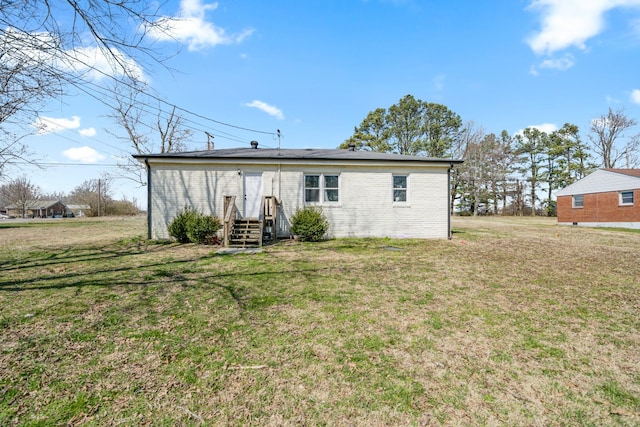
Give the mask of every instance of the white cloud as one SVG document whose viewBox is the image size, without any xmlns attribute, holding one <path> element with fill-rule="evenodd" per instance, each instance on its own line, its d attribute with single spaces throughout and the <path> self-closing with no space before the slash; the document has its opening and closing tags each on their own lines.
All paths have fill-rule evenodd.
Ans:
<svg viewBox="0 0 640 427">
<path fill-rule="evenodd" d="M 87 48 L 79 48 L 74 50 L 66 51 L 67 57 L 64 62 L 64 67 L 72 71 L 79 73 L 84 73 L 90 78 L 96 80 L 100 80 L 110 76 L 122 76 L 126 73 L 144 82 L 148 81 L 142 68 L 135 61 L 116 49 L 111 49 L 111 54 L 114 57 L 107 57 L 102 50 L 96 47 L 89 47 Z"/>
<path fill-rule="evenodd" d="M 87 146 L 82 146 L 84 147 L 72 148 L 64 151 L 63 154 L 64 156 L 73 161 L 78 161 L 84 163 L 95 163 L 105 158 L 105 156 L 101 154 L 94 149 Z"/>
<path fill-rule="evenodd" d="M 542 27 L 540 31 L 530 37 L 527 41 L 532 50 L 537 54 L 550 54 L 573 46 L 583 50 L 586 49 L 586 41 L 602 32 L 605 26 L 604 14 L 609 10 L 619 7 L 627 7 L 640 6 L 640 0 L 533 0 L 529 6 L 529 10 L 540 11 L 542 22 Z"/>
<path fill-rule="evenodd" d="M 36 133 L 42 135 L 42 134 L 55 133 L 61 132 L 65 130 L 72 129 L 76 129 L 80 127 L 80 117 L 74 115 L 71 119 L 63 118 L 53 118 L 44 116 L 40 116 L 33 125 L 37 129 Z"/>
<path fill-rule="evenodd" d="M 529 128 L 533 128 L 537 129 L 542 132 L 549 134 L 557 130 L 558 130 L 558 128 L 555 124 L 549 123 L 541 123 L 543 124 L 535 125 L 531 125 L 527 127 Z M 523 135 L 524 129 L 521 129 L 516 132 L 516 135 Z"/>
<path fill-rule="evenodd" d="M 237 34 L 227 35 L 224 29 L 216 26 L 212 23 L 207 21 L 205 16 L 207 11 L 217 9 L 218 3 L 205 4 L 202 0 L 182 0 L 179 14 L 175 17 L 164 16 L 156 22 L 161 28 L 154 27 L 149 29 L 149 35 L 159 41 L 178 41 L 187 44 L 190 51 L 196 51 L 222 44 L 227 44 L 240 43 L 254 32 L 252 28 Z"/>
<path fill-rule="evenodd" d="M 279 120 L 283 120 L 284 116 L 282 111 L 276 107 L 268 104 L 262 101 L 257 100 L 253 100 L 253 102 L 243 104 L 248 107 L 256 108 L 265 112 L 270 115 L 275 117 Z"/>
<path fill-rule="evenodd" d="M 640 89 L 635 89 L 633 90 L 632 90 L 630 98 L 631 102 L 635 104 L 640 104 Z"/>
<path fill-rule="evenodd" d="M 532 66 L 530 72 L 532 75 L 537 76 L 540 69 L 552 69 L 562 71 L 568 70 L 569 68 L 573 67 L 574 63 L 573 55 L 567 53 L 564 57 L 560 58 L 552 58 L 546 59 L 536 66 Z"/>
<path fill-rule="evenodd" d="M 572 55 L 566 55 L 562 58 L 556 59 L 549 59 L 545 60 L 540 63 L 539 68 L 548 69 L 555 69 L 564 71 L 572 67 L 574 64 Z"/>
<path fill-rule="evenodd" d="M 0 41 L 10 44 L 13 48 L 3 57 L 3 61 L 10 63 L 14 61 L 38 67 L 50 67 L 54 69 L 83 75 L 94 80 L 99 80 L 109 76 L 122 76 L 126 70 L 129 74 L 143 81 L 147 80 L 142 69 L 135 61 L 116 49 L 111 49 L 111 57 L 107 57 L 102 50 L 97 47 L 88 47 L 69 50 L 61 50 L 50 47 L 60 44 L 53 34 L 42 32 L 25 34 L 8 27 L 0 37 Z"/>
<path fill-rule="evenodd" d="M 78 131 L 81 136 L 87 137 L 91 137 L 95 136 L 97 132 L 96 132 L 95 128 L 91 127 L 92 128 L 81 129 Z"/>
</svg>

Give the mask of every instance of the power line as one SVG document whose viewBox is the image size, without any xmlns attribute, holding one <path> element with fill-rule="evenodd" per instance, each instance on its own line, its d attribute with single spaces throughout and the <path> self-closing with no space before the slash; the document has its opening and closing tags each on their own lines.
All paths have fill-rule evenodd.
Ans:
<svg viewBox="0 0 640 427">
<path fill-rule="evenodd" d="M 10 161 L 5 164 L 14 165 L 29 165 L 36 166 L 59 167 L 77 166 L 80 167 L 99 167 L 118 168 L 122 166 L 118 164 L 81 163 L 57 162 L 38 162 L 34 164 L 33 162 L 21 161 Z"/>
<path fill-rule="evenodd" d="M 110 108 L 115 110 L 118 108 L 108 103 L 105 98 L 117 102 L 117 98 L 112 91 L 105 87 L 92 82 L 86 81 L 81 85 L 72 81 L 71 84 L 79 90 Z M 206 134 L 209 130 L 214 130 L 217 136 L 226 140 L 243 143 L 247 143 L 247 140 L 233 134 L 217 129 L 213 129 L 188 117 L 182 116 L 183 121 L 194 125 L 185 124 L 184 127 L 189 129 L 195 133 L 202 133 Z M 166 119 L 169 113 L 145 102 L 137 99 L 136 103 L 142 112 L 150 114 L 155 114 Z M 144 122 L 140 122 L 141 125 L 155 131 L 155 128 Z M 275 137 L 276 133 L 268 133 Z M 145 91 L 139 92 L 148 95 Z M 240 126 L 235 128 L 242 129 Z M 89 90 L 87 87 L 93 87 Z M 151 98 L 157 99 L 155 96 Z"/>
<path fill-rule="evenodd" d="M 145 91 L 126 81 L 117 79 L 112 75 L 105 72 L 77 58 L 70 55 L 64 50 L 63 54 L 72 60 L 80 63 L 89 69 L 98 73 L 106 77 L 135 91 L 143 93 L 147 96 L 159 102 L 182 112 L 207 121 L 221 125 L 237 129 L 260 134 L 271 135 L 276 135 L 276 133 L 272 132 L 254 129 L 233 124 L 210 118 L 164 100 L 156 95 Z M 68 82 L 79 88 L 78 85 L 69 80 Z M 92 83 L 85 80 L 84 80 L 85 83 Z M 94 83 L 93 83 L 95 86 L 100 86 Z M 106 87 L 102 89 L 108 90 Z"/>
</svg>

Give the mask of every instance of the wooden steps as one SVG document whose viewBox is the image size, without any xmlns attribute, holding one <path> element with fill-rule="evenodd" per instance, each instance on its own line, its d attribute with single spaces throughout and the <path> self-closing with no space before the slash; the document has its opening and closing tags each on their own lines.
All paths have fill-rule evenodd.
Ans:
<svg viewBox="0 0 640 427">
<path fill-rule="evenodd" d="M 236 219 L 234 223 L 233 229 L 229 239 L 229 247 L 235 247 L 245 248 L 250 247 L 260 247 L 262 244 L 262 223 L 256 218 L 245 218 L 243 219 Z"/>
<path fill-rule="evenodd" d="M 278 202 L 275 196 L 263 196 L 260 208 L 259 218 L 239 218 L 240 214 L 236 206 L 236 196 L 224 196 L 224 212 L 223 231 L 224 245 L 228 247 L 245 248 L 252 248 L 262 246 L 264 242 L 273 242 L 277 240 L 277 228 Z"/>
</svg>

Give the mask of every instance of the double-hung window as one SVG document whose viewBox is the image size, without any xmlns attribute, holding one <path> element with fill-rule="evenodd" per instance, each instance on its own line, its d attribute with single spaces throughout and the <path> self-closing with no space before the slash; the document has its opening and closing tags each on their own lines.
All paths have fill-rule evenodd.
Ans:
<svg viewBox="0 0 640 427">
<path fill-rule="evenodd" d="M 634 193 L 633 189 L 628 191 L 622 191 L 619 193 L 620 197 L 620 205 L 633 205 L 634 203 Z"/>
<path fill-rule="evenodd" d="M 573 199 L 572 206 L 574 208 L 583 208 L 584 206 L 584 196 L 582 195 L 573 195 Z"/>
<path fill-rule="evenodd" d="M 333 174 L 304 174 L 304 201 L 309 204 L 338 203 L 339 201 L 339 175 Z"/>
<path fill-rule="evenodd" d="M 393 202 L 407 202 L 407 175 L 393 175 Z"/>
<path fill-rule="evenodd" d="M 324 202 L 339 202 L 339 179 L 338 175 L 323 175 L 324 195 Z"/>
</svg>

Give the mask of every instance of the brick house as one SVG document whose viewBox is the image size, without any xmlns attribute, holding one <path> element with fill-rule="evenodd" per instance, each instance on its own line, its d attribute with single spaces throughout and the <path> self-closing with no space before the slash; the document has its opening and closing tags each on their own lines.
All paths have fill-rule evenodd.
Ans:
<svg viewBox="0 0 640 427">
<path fill-rule="evenodd" d="M 556 193 L 557 199 L 558 225 L 574 225 L 608 227 L 640 228 L 640 169 L 600 169 Z"/>
<path fill-rule="evenodd" d="M 18 217 L 39 218 L 44 218 L 63 217 L 66 211 L 66 206 L 60 200 L 29 200 L 22 204 L 14 204 L 6 207 L 7 214 Z"/>
</svg>

